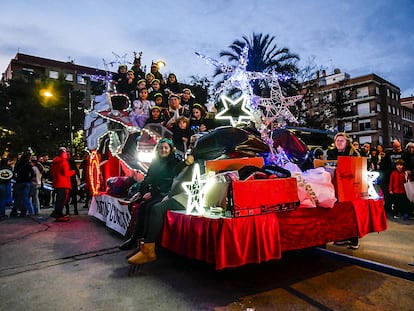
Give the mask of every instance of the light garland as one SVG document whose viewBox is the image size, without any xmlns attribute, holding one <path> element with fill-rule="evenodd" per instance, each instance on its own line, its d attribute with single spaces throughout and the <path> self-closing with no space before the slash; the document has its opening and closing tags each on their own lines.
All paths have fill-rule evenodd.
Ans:
<svg viewBox="0 0 414 311">
<path fill-rule="evenodd" d="M 368 179 L 367 177 L 368 189 L 368 194 L 369 198 L 375 199 L 379 198 L 379 196 L 374 186 L 374 182 L 376 181 L 380 174 L 379 172 L 373 171 L 368 171 L 367 173 Z"/>
<path fill-rule="evenodd" d="M 90 154 L 88 166 L 89 166 L 88 174 L 89 172 L 89 181 L 91 189 L 91 191 L 93 195 L 97 195 L 99 194 L 100 186 L 100 177 L 101 173 L 100 169 L 99 156 L 96 150 L 93 150 Z"/>
</svg>

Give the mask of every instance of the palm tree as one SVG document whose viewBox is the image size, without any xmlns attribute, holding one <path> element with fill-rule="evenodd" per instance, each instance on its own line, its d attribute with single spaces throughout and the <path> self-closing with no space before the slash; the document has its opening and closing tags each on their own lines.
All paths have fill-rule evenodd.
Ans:
<svg viewBox="0 0 414 311">
<path fill-rule="evenodd" d="M 276 40 L 274 36 L 253 33 L 250 38 L 243 36 L 243 40 L 235 40 L 229 47 L 230 50 L 220 52 L 220 57 L 227 57 L 229 62 L 237 62 L 239 59 L 243 49 L 247 43 L 249 48 L 248 55 L 248 62 L 246 70 L 253 72 L 269 72 L 274 70 L 278 73 L 291 77 L 288 81 L 280 81 L 281 86 L 288 96 L 297 94 L 298 84 L 295 76 L 300 72 L 297 64 L 300 58 L 297 54 L 291 53 L 289 49 L 286 47 L 279 48 L 275 40 Z M 257 80 L 253 87 L 256 94 L 259 95 L 259 84 Z M 213 76 L 218 76 L 222 73 L 218 68 Z"/>
</svg>

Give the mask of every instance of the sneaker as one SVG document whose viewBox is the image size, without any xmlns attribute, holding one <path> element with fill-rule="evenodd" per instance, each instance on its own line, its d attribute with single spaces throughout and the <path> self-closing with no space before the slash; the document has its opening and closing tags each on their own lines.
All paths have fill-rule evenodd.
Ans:
<svg viewBox="0 0 414 311">
<path fill-rule="evenodd" d="M 360 245 L 358 243 L 357 245 L 349 244 L 348 247 L 350 249 L 356 250 L 359 249 Z"/>
<path fill-rule="evenodd" d="M 59 217 L 55 219 L 55 222 L 66 222 L 70 220 L 68 216 L 61 216 L 63 217 Z"/>
<path fill-rule="evenodd" d="M 50 217 L 57 218 L 59 218 L 56 216 L 58 216 L 56 212 L 54 210 L 50 215 Z"/>
</svg>

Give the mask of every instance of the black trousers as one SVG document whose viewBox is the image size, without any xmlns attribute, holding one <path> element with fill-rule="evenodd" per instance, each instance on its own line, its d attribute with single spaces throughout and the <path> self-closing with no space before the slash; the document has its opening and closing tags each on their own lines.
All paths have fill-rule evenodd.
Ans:
<svg viewBox="0 0 414 311">
<path fill-rule="evenodd" d="M 156 241 L 159 237 L 161 233 L 164 221 L 164 218 L 167 210 L 185 210 L 185 207 L 179 203 L 174 199 L 170 198 L 170 199 L 158 203 L 152 206 L 148 211 L 148 222 L 145 227 L 144 232 L 144 242 L 148 243 L 152 243 Z"/>
</svg>

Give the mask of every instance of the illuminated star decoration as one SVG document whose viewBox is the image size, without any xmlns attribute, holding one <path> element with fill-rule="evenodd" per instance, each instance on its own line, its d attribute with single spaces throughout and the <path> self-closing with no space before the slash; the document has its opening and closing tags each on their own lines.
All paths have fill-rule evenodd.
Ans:
<svg viewBox="0 0 414 311">
<path fill-rule="evenodd" d="M 367 184 L 368 182 L 368 194 L 369 198 L 376 199 L 379 197 L 379 196 L 374 186 L 374 183 L 378 177 L 379 177 L 380 173 L 375 171 L 368 171 L 367 173 L 368 179 Z"/>
<path fill-rule="evenodd" d="M 269 75 L 264 73 L 258 72 L 252 72 L 246 71 L 247 66 L 248 62 L 248 56 L 249 46 L 245 44 L 245 46 L 240 54 L 239 63 L 235 66 L 230 66 L 212 58 L 206 56 L 200 53 L 196 52 L 194 53 L 201 58 L 206 60 L 206 62 L 213 65 L 223 72 L 225 75 L 229 75 L 228 79 L 227 79 L 216 89 L 215 94 L 218 95 L 228 90 L 236 88 L 241 90 L 243 94 L 246 94 L 250 97 L 254 95 L 252 87 L 250 81 L 258 79 L 265 79 Z"/>
<path fill-rule="evenodd" d="M 188 195 L 186 211 L 186 214 L 191 214 L 195 209 L 199 215 L 203 215 L 205 211 L 203 205 L 204 197 L 204 193 L 202 190 L 203 186 L 206 184 L 207 180 L 201 180 L 199 164 L 195 163 L 193 169 L 192 180 L 188 182 L 182 182 L 182 186 L 187 194 Z"/>
<path fill-rule="evenodd" d="M 289 97 L 284 97 L 282 93 L 280 85 L 277 78 L 272 76 L 270 87 L 270 98 L 261 98 L 259 105 L 264 108 L 264 119 L 267 124 L 273 123 L 276 119 L 287 120 L 291 122 L 298 123 L 297 119 L 293 115 L 288 108 L 293 105 L 296 101 L 300 100 L 304 96 L 300 95 Z"/>
<path fill-rule="evenodd" d="M 249 100 L 247 96 L 243 94 L 238 98 L 234 101 L 230 98 L 226 96 L 222 95 L 221 97 L 224 107 L 224 109 L 219 112 L 215 117 L 216 119 L 223 120 L 229 120 L 232 126 L 234 127 L 238 124 L 243 122 L 244 119 L 247 122 L 251 120 L 253 116 L 249 109 L 247 107 Z M 231 110 L 235 110 L 233 109 L 238 106 L 240 106 L 240 113 L 238 116 L 226 115 Z"/>
</svg>

